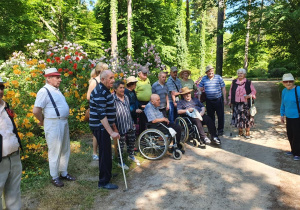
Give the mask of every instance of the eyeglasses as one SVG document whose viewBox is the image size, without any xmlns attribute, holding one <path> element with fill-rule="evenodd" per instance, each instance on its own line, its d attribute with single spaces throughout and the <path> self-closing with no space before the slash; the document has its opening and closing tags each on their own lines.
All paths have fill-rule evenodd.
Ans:
<svg viewBox="0 0 300 210">
<path fill-rule="evenodd" d="M 0 85 L 0 90 L 4 90 L 5 88 L 5 86 L 4 85 Z"/>
<path fill-rule="evenodd" d="M 283 83 L 293 83 L 295 81 L 291 80 L 289 81 L 283 81 Z"/>
</svg>

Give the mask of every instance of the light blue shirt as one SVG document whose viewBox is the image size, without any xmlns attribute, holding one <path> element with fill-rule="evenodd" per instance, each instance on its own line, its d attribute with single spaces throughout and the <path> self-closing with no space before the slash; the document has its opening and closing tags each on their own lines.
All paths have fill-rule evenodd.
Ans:
<svg viewBox="0 0 300 210">
<path fill-rule="evenodd" d="M 222 88 L 225 87 L 225 84 L 221 76 L 216 74 L 215 74 L 213 78 L 211 79 L 209 79 L 207 75 L 203 77 L 199 85 L 199 87 L 203 87 L 205 88 L 205 92 L 207 99 L 216 99 L 221 97 L 222 95 Z"/>
<path fill-rule="evenodd" d="M 295 92 L 295 88 L 288 90 L 286 87 L 282 92 L 282 97 L 280 111 L 281 116 L 285 116 L 288 118 L 299 118 L 298 108 L 297 108 Z M 300 104 L 300 89 L 297 85 L 297 91 L 298 101 Z"/>
</svg>

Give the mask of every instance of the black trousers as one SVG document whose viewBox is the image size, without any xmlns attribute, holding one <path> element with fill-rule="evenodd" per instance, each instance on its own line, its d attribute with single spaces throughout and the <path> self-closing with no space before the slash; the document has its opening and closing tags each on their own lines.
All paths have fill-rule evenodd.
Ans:
<svg viewBox="0 0 300 210">
<path fill-rule="evenodd" d="M 215 113 L 217 114 L 218 120 L 218 128 L 217 128 L 219 133 L 223 133 L 224 129 L 224 103 L 222 95 L 221 97 L 216 99 L 210 100 L 211 99 L 206 99 L 206 104 L 207 114 L 213 121 L 215 124 Z"/>
<path fill-rule="evenodd" d="M 300 131 L 299 133 L 300 127 L 300 118 L 286 118 L 286 126 L 288 139 L 291 147 L 291 151 L 294 156 L 300 156 Z"/>
<path fill-rule="evenodd" d="M 147 118 L 144 112 L 144 108 L 142 108 L 143 112 L 139 114 L 139 134 L 143 132 L 144 131 L 146 127 L 146 123 L 148 122 Z M 140 101 L 139 102 L 141 106 L 143 105 L 147 105 L 148 102 Z"/>
<path fill-rule="evenodd" d="M 165 126 L 169 128 L 169 127 L 174 129 L 176 132 L 176 141 L 177 141 L 176 143 L 179 143 L 180 142 L 181 134 L 181 127 L 178 125 L 174 123 L 168 123 L 170 124 L 163 123 Z M 147 127 L 152 128 L 154 128 L 159 130 L 163 132 L 164 134 L 169 133 L 169 132 L 170 131 L 163 126 L 159 124 L 161 123 L 153 123 Z M 174 143 L 176 142 L 172 142 Z"/>
<path fill-rule="evenodd" d="M 93 130 L 93 133 L 97 140 L 97 142 L 99 146 L 99 179 L 98 186 L 103 186 L 110 182 L 111 177 L 112 165 L 112 156 L 111 141 L 110 136 L 106 130 L 96 129 L 98 130 Z"/>
<path fill-rule="evenodd" d="M 202 123 L 199 118 L 193 118 L 189 117 L 189 118 L 193 124 L 195 124 L 197 126 L 199 134 L 201 139 L 205 139 L 203 138 L 207 137 L 204 131 L 203 126 L 203 125 L 207 125 L 210 135 L 211 133 L 211 138 L 217 137 L 215 124 L 210 117 L 204 114 L 202 117 L 203 119 Z"/>
</svg>

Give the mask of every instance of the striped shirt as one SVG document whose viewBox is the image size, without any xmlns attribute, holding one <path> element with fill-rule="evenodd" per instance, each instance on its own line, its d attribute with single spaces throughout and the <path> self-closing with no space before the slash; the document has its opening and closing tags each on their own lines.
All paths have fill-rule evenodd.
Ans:
<svg viewBox="0 0 300 210">
<path fill-rule="evenodd" d="M 151 122 L 156 119 L 164 118 L 163 114 L 162 113 L 159 109 L 159 108 L 154 106 L 150 101 L 146 106 L 144 110 L 146 117 L 147 115 L 148 122 Z"/>
<path fill-rule="evenodd" d="M 207 75 L 203 77 L 199 85 L 199 87 L 204 87 L 205 89 L 206 97 L 211 100 L 220 98 L 222 95 L 222 88 L 225 87 L 225 84 L 221 76 L 216 74 L 215 74 L 213 78 L 211 79 L 209 79 Z"/>
<path fill-rule="evenodd" d="M 116 125 L 120 135 L 124 135 L 125 134 L 131 129 L 133 129 L 133 121 L 130 112 L 130 107 L 129 100 L 127 96 L 128 95 L 124 95 L 124 102 L 119 99 L 116 94 L 114 94 L 116 111 Z"/>
<path fill-rule="evenodd" d="M 171 76 L 170 76 L 167 81 L 166 83 L 169 93 L 168 92 L 169 98 L 169 102 L 173 102 L 171 94 L 171 91 L 180 92 L 180 91 L 182 87 L 181 82 L 177 77 L 175 81 L 174 80 Z"/>
<path fill-rule="evenodd" d="M 160 98 L 160 104 L 159 108 L 162 109 L 162 108 L 166 108 L 167 104 L 166 97 L 168 94 L 168 89 L 166 85 L 161 85 L 158 81 L 156 82 L 152 85 L 152 93 L 154 94 L 158 94 Z"/>
<path fill-rule="evenodd" d="M 193 108 L 197 109 L 198 112 L 201 112 L 202 107 L 204 107 L 204 106 L 198 99 L 194 98 L 190 101 L 183 100 L 183 99 L 178 102 L 177 107 L 178 110 L 185 110 L 189 108 Z"/>
<path fill-rule="evenodd" d="M 91 129 L 91 130 L 104 129 L 104 127 L 100 121 L 106 117 L 107 117 L 108 123 L 111 125 L 115 123 L 116 113 L 116 109 L 114 105 L 115 100 L 109 89 L 104 85 L 101 83 L 98 84 L 92 92 L 90 96 L 90 112 L 89 125 Z"/>
</svg>

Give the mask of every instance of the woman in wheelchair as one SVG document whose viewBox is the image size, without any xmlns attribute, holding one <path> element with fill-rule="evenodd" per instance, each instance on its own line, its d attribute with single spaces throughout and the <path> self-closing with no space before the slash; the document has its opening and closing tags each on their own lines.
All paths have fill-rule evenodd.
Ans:
<svg viewBox="0 0 300 210">
<path fill-rule="evenodd" d="M 210 117 L 205 114 L 205 106 L 196 98 L 192 98 L 191 95 L 192 90 L 191 90 L 186 87 L 185 86 L 182 90 L 181 94 L 184 98 L 179 101 L 177 106 L 178 114 L 182 115 L 184 114 L 189 118 L 192 123 L 196 125 L 201 139 L 198 139 L 200 142 L 203 141 L 207 144 L 208 144 L 212 143 L 205 133 L 202 125 L 207 125 L 210 135 L 211 133 L 211 138 L 214 142 L 216 144 L 220 144 L 221 142 L 216 133 L 216 128 L 214 123 Z M 192 112 L 198 112 L 200 112 L 198 113 L 202 116 L 200 117 L 190 117 Z"/>
</svg>

